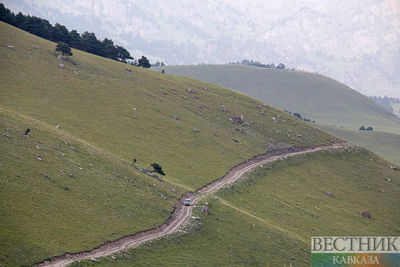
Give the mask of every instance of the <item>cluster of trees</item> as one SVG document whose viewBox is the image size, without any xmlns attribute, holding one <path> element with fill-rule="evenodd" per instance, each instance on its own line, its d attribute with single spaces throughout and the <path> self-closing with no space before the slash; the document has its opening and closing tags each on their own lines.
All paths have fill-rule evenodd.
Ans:
<svg viewBox="0 0 400 267">
<path fill-rule="evenodd" d="M 164 62 L 160 62 L 159 61 L 155 62 L 152 66 L 156 66 L 154 67 L 161 66 L 165 66 Z"/>
<path fill-rule="evenodd" d="M 371 99 L 382 106 L 389 111 L 393 113 L 394 111 L 394 110 L 391 104 L 394 103 L 400 103 L 400 99 L 398 98 L 391 97 L 385 96 L 384 97 L 378 96 L 370 96 L 370 100 Z"/>
<path fill-rule="evenodd" d="M 284 111 L 298 118 L 307 122 L 310 122 L 315 123 L 315 120 L 311 120 L 307 118 L 302 117 L 302 116 L 301 114 L 296 112 L 292 114 L 292 112 L 286 110 Z"/>
<path fill-rule="evenodd" d="M 57 23 L 53 26 L 48 20 L 33 16 L 26 16 L 20 12 L 16 15 L 8 9 L 2 4 L 0 4 L 0 20 L 10 24 L 33 34 L 46 39 L 59 43 L 60 49 L 66 49 L 64 44 L 71 47 L 104 57 L 120 61 L 125 62 L 129 59 L 133 59 L 128 51 L 124 47 L 113 44 L 115 43 L 110 39 L 106 38 L 102 41 L 98 40 L 95 34 L 86 31 L 80 35 L 75 29 L 70 31 L 63 25 Z M 148 68 L 151 66 L 147 58 L 143 56 L 136 65 Z"/>
<path fill-rule="evenodd" d="M 369 131 L 373 131 L 373 127 L 370 126 L 366 128 L 365 127 L 363 124 L 359 129 L 361 131 L 366 131 L 364 130 Z"/>
<path fill-rule="evenodd" d="M 259 67 L 266 68 L 283 69 L 285 69 L 285 65 L 282 63 L 280 63 L 276 65 L 273 63 L 269 64 L 265 64 L 261 63 L 258 61 L 249 60 L 245 59 L 240 62 L 231 62 L 228 64 L 242 64 L 246 65 Z"/>
</svg>

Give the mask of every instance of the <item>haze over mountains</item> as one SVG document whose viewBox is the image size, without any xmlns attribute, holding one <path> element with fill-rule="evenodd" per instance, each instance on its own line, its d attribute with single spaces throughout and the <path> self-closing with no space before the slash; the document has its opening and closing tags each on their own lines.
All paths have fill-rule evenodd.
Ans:
<svg viewBox="0 0 400 267">
<path fill-rule="evenodd" d="M 282 62 L 291 67 L 322 73 L 338 80 L 367 95 L 387 95 L 400 97 L 400 45 L 400 2 L 394 0 L 374 1 L 298 1 L 289 3 L 277 1 L 214 1 L 206 0 L 201 2 L 185 1 L 115 1 L 111 4 L 107 1 L 39 1 L 0 1 L 15 12 L 21 11 L 33 15 L 48 18 L 51 23 L 61 22 L 71 29 L 94 31 L 99 38 L 109 37 L 119 42 L 129 49 L 137 56 L 143 54 L 170 64 L 223 63 L 241 60 L 245 58 L 257 60 L 265 63 Z"/>
</svg>

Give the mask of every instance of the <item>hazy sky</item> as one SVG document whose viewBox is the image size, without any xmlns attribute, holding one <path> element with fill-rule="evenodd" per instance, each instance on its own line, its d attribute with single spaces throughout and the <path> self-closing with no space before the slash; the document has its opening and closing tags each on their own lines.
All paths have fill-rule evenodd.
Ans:
<svg viewBox="0 0 400 267">
<path fill-rule="evenodd" d="M 81 32 L 87 30 L 95 33 L 100 38 L 109 37 L 128 48 L 135 56 L 146 55 L 170 64 L 224 63 L 246 59 L 258 60 L 264 63 L 283 62 L 288 66 L 318 72 L 332 77 L 368 95 L 390 95 L 400 97 L 400 0 L 307 0 L 287 1 L 265 0 L 204 0 L 200 1 L 176 0 L 161 1 L 157 0 L 128 1 L 124 0 L 70 0 L 58 1 L 46 0 L 34 1 L 30 0 L 10 1 L 1 1 L 14 12 L 19 11 L 48 19 L 52 23 L 58 22 Z"/>
</svg>

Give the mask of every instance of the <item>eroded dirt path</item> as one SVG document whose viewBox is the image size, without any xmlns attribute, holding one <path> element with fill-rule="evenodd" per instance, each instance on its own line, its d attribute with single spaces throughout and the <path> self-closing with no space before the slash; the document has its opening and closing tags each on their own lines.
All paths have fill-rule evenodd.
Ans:
<svg viewBox="0 0 400 267">
<path fill-rule="evenodd" d="M 225 185 L 233 183 L 239 179 L 247 172 L 260 165 L 277 160 L 281 158 L 323 150 L 343 147 L 347 145 L 346 143 L 338 143 L 328 146 L 324 146 L 301 148 L 297 148 L 279 149 L 271 151 L 265 154 L 259 155 L 239 164 L 226 173 L 223 177 L 212 182 L 202 187 L 194 193 L 188 193 L 181 197 L 176 205 L 170 218 L 163 224 L 155 228 L 136 233 L 111 242 L 106 243 L 90 251 L 74 253 L 66 253 L 60 256 L 55 257 L 38 264 L 38 266 L 56 266 L 58 267 L 65 266 L 77 260 L 92 259 L 110 255 L 130 248 L 135 248 L 148 241 L 163 237 L 176 232 L 181 228 L 192 214 L 193 206 L 200 200 L 211 193 L 215 192 Z M 192 201 L 192 206 L 184 206 L 183 200 L 189 197 Z"/>
</svg>

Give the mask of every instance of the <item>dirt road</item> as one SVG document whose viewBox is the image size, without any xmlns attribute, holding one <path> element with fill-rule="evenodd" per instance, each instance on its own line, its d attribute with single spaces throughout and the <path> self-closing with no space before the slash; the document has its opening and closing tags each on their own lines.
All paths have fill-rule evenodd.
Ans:
<svg viewBox="0 0 400 267">
<path fill-rule="evenodd" d="M 55 257 L 38 264 L 38 266 L 56 266 L 58 267 L 65 266 L 77 260 L 92 259 L 110 255 L 127 249 L 137 247 L 145 242 L 166 236 L 179 230 L 190 217 L 192 213 L 193 207 L 199 200 L 211 193 L 215 192 L 225 185 L 233 183 L 243 176 L 243 174 L 256 167 L 265 163 L 274 161 L 278 159 L 306 153 L 314 152 L 320 150 L 332 149 L 346 146 L 346 143 L 338 143 L 329 146 L 325 146 L 302 148 L 279 149 L 271 151 L 265 154 L 259 155 L 235 166 L 222 177 L 201 188 L 193 193 L 188 193 L 180 198 L 170 218 L 163 224 L 155 228 L 136 233 L 111 242 L 106 243 L 90 251 L 74 253 L 66 253 L 60 256 Z M 192 206 L 184 206 L 183 200 L 189 197 L 192 201 Z"/>
</svg>

